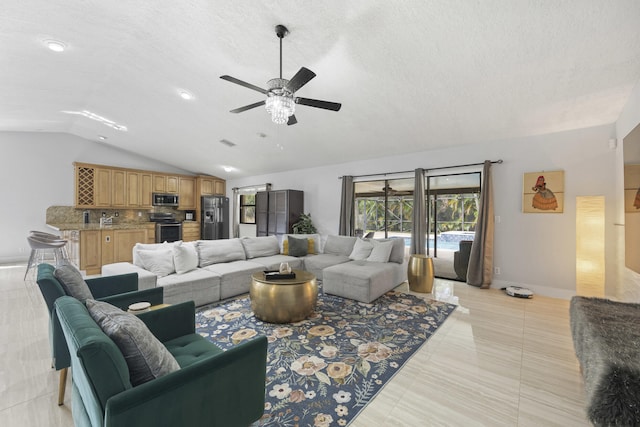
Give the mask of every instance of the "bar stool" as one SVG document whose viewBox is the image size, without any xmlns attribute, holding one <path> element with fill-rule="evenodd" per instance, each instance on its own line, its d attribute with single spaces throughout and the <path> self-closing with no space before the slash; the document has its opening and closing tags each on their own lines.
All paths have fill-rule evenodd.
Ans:
<svg viewBox="0 0 640 427">
<path fill-rule="evenodd" d="M 44 261 L 44 257 L 48 251 L 53 254 L 54 260 L 56 265 L 60 265 L 63 261 L 68 260 L 68 255 L 65 246 L 68 243 L 66 239 L 54 238 L 40 237 L 32 232 L 27 238 L 31 251 L 26 271 L 25 272 L 24 280 L 26 280 L 28 273 L 31 268 Z M 43 232 L 35 232 L 39 234 Z"/>
</svg>

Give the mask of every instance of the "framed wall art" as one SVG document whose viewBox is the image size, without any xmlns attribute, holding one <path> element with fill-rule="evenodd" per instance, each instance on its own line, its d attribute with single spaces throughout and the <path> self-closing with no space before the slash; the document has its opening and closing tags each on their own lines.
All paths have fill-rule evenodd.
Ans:
<svg viewBox="0 0 640 427">
<path fill-rule="evenodd" d="M 640 213 L 640 164 L 628 164 L 624 166 L 624 189 L 625 211 L 627 213 Z"/>
<path fill-rule="evenodd" d="M 523 173 L 523 205 L 522 209 L 524 213 L 563 213 L 564 201 L 564 171 L 543 171 L 537 172 Z"/>
</svg>

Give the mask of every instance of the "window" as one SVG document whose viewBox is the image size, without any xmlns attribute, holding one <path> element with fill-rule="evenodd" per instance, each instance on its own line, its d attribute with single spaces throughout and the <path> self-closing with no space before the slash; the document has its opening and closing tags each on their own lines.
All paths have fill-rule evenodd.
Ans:
<svg viewBox="0 0 640 427">
<path fill-rule="evenodd" d="M 240 224 L 256 224 L 255 215 L 256 206 L 255 199 L 255 194 L 247 194 L 243 195 L 240 195 Z"/>
</svg>

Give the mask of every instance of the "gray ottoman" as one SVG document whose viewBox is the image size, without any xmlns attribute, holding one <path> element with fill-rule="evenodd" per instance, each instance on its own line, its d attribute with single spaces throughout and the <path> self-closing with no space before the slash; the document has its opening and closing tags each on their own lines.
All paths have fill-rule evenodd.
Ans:
<svg viewBox="0 0 640 427">
<path fill-rule="evenodd" d="M 383 263 L 364 261 L 353 261 L 325 268 L 323 271 L 323 282 L 322 280 L 323 291 L 328 294 L 332 294 L 366 303 L 369 303 L 397 286 L 394 279 L 394 263 Z"/>
</svg>

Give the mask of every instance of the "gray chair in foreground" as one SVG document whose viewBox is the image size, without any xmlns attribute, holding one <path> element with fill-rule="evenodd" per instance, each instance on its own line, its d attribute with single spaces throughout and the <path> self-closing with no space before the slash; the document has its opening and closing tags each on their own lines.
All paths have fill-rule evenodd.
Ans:
<svg viewBox="0 0 640 427">
<path fill-rule="evenodd" d="M 467 277 L 467 273 L 471 249 L 473 241 L 467 240 L 463 240 L 459 242 L 459 251 L 454 252 L 454 270 L 459 280 L 466 281 Z"/>
</svg>

